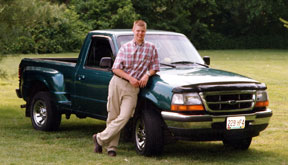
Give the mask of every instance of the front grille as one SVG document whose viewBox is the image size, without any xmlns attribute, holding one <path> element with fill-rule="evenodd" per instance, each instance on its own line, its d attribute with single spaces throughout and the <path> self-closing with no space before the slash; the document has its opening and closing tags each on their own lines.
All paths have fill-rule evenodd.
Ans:
<svg viewBox="0 0 288 165">
<path fill-rule="evenodd" d="M 255 90 L 244 90 L 242 91 L 225 91 L 205 92 L 201 92 L 200 95 L 207 111 L 214 112 L 237 112 L 251 110 L 254 106 L 255 102 L 256 92 Z"/>
</svg>

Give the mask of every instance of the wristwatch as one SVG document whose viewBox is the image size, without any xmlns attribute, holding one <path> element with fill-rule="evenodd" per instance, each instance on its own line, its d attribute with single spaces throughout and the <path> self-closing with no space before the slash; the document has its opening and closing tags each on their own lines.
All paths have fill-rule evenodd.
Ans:
<svg viewBox="0 0 288 165">
<path fill-rule="evenodd" d="M 147 71 L 146 73 L 150 78 L 151 75 L 149 71 Z"/>
</svg>

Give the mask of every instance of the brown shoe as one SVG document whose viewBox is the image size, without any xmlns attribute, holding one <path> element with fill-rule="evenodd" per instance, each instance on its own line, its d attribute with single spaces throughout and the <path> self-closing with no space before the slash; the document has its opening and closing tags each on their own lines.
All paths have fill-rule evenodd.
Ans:
<svg viewBox="0 0 288 165">
<path fill-rule="evenodd" d="M 102 153 L 102 147 L 97 141 L 97 134 L 94 134 L 93 136 L 93 140 L 95 145 L 94 150 L 95 153 Z"/>
<path fill-rule="evenodd" d="M 108 151 L 108 156 L 115 157 L 116 156 L 116 152 L 114 151 Z"/>
</svg>

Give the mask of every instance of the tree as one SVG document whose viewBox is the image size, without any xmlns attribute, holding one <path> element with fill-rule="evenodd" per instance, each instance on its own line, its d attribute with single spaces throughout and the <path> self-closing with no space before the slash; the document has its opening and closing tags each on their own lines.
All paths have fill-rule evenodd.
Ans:
<svg viewBox="0 0 288 165">
<path fill-rule="evenodd" d="M 49 0 L 53 3 L 60 3 L 58 4 L 65 3 L 67 6 L 70 2 L 70 0 Z"/>
<path fill-rule="evenodd" d="M 192 0 L 194 1 L 186 0 L 161 0 L 157 1 L 149 0 L 133 0 L 133 5 L 137 14 L 141 15 L 141 18 L 147 21 L 149 28 L 156 29 L 166 30 L 179 32 L 183 33 L 191 39 L 196 46 L 196 47 L 200 47 L 200 41 L 204 39 L 209 34 L 208 25 L 211 23 L 209 19 L 213 13 L 218 13 L 216 6 L 215 0 Z"/>
<path fill-rule="evenodd" d="M 68 51 L 72 51 L 80 48 L 83 39 L 89 28 L 89 27 L 79 20 L 79 16 L 73 10 L 69 9 L 64 5 L 52 4 L 43 0 L 1 0 L 0 13 L 1 11 L 0 20 L 1 37 L 0 39 L 1 43 L 0 45 L 2 53 L 46 53 Z"/>
<path fill-rule="evenodd" d="M 211 30 L 219 32 L 225 35 L 232 36 L 241 36 L 246 34 L 255 33 L 260 35 L 265 34 L 270 31 L 271 33 L 271 28 L 275 28 L 275 25 L 271 27 L 271 21 L 275 22 L 275 18 L 279 18 L 276 13 L 277 9 L 278 11 L 284 3 L 283 0 L 269 1 L 271 0 L 264 0 L 260 1 L 256 0 L 227 1 L 228 0 L 216 0 L 218 10 L 222 12 L 216 14 L 212 17 L 217 23 Z"/>
<path fill-rule="evenodd" d="M 69 7 L 70 6 L 75 6 L 75 8 L 76 12 L 80 15 L 80 19 L 92 26 L 93 29 L 100 29 L 123 28 L 131 28 L 133 21 L 139 17 L 140 16 L 136 14 L 134 9 L 130 0 L 121 1 L 115 0 L 85 0 L 87 1 L 79 0 L 71 0 Z"/>
<path fill-rule="evenodd" d="M 243 0 L 239 1 L 223 0 L 159 0 L 155 1 L 151 0 L 125 0 L 121 1 L 113 0 L 0 0 L 0 52 L 5 53 L 40 53 L 70 51 L 80 48 L 83 39 L 88 30 L 98 29 L 131 28 L 133 21 L 140 18 L 146 21 L 149 29 L 157 29 L 173 31 L 184 33 L 193 42 L 196 47 L 201 49 L 254 48 L 287 48 L 288 40 L 288 32 L 279 21 L 279 18 L 288 18 L 288 14 L 287 10 L 288 4 L 288 0 L 277 0 L 273 1 L 269 0 Z"/>
</svg>

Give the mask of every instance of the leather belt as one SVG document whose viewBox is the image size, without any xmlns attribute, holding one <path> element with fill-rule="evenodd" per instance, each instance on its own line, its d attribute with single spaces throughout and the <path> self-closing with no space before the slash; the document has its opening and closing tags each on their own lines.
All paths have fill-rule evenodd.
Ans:
<svg viewBox="0 0 288 165">
<path fill-rule="evenodd" d="M 128 80 L 119 76 L 115 74 L 113 75 L 127 82 L 130 82 Z"/>
</svg>

